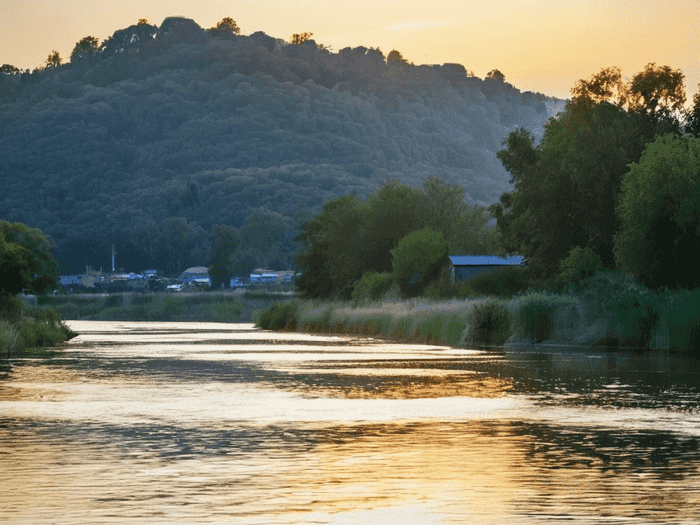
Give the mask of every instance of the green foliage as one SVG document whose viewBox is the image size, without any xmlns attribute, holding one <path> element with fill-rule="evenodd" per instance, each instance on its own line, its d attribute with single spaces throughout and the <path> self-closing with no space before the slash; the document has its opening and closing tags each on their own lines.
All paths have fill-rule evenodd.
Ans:
<svg viewBox="0 0 700 525">
<path fill-rule="evenodd" d="M 0 294 L 17 294 L 24 290 L 40 293 L 55 285 L 57 274 L 57 263 L 50 251 L 56 247 L 51 238 L 47 236 L 40 230 L 18 222 L 12 223 L 0 220 Z"/>
<path fill-rule="evenodd" d="M 14 322 L 21 318 L 23 311 L 23 305 L 21 300 L 17 297 L 13 295 L 5 294 L 0 293 L 0 320 L 8 320 Z"/>
<path fill-rule="evenodd" d="M 521 337 L 525 337 L 537 343 L 550 339 L 554 328 L 554 318 L 556 310 L 566 308 L 575 304 L 576 300 L 571 297 L 552 294 L 544 292 L 534 292 L 518 297 L 513 316 L 513 325 L 515 333 Z"/>
<path fill-rule="evenodd" d="M 295 329 L 298 323 L 297 314 L 298 305 L 294 302 L 288 302 L 284 303 L 277 303 L 262 311 L 257 314 L 255 321 L 256 326 L 263 329 L 277 330 L 288 329 Z"/>
<path fill-rule="evenodd" d="M 227 288 L 233 272 L 234 265 L 233 256 L 240 243 L 240 234 L 237 229 L 227 225 L 216 224 L 211 227 L 210 235 L 209 274 L 212 280 L 212 287 L 218 289 L 223 283 Z"/>
<path fill-rule="evenodd" d="M 638 163 L 633 163 L 623 181 L 623 190 L 618 210 L 621 227 L 616 239 L 615 254 L 620 268 L 634 275 L 647 286 L 656 289 L 664 287 L 677 288 L 696 287 L 700 286 L 700 275 L 697 270 L 696 258 L 700 250 L 700 189 L 697 178 L 700 171 L 700 139 L 689 136 L 680 137 L 668 134 L 648 145 Z"/>
<path fill-rule="evenodd" d="M 511 335 L 510 317 L 505 304 L 500 301 L 490 300 L 488 302 L 475 305 L 471 311 L 468 320 L 465 337 L 465 342 L 475 344 L 494 345 L 499 346 L 504 344 Z"/>
<path fill-rule="evenodd" d="M 304 298 L 331 298 L 350 299 L 355 285 L 366 272 L 389 273 L 394 270 L 392 252 L 403 238 L 412 232 L 426 228 L 431 228 L 442 235 L 451 250 L 479 252 L 498 251 L 498 238 L 486 226 L 487 217 L 483 209 L 469 207 L 464 201 L 465 189 L 458 186 L 447 185 L 436 179 L 426 181 L 423 192 L 395 181 L 385 184 L 364 202 L 354 195 L 328 201 L 319 215 L 305 225 L 298 239 L 304 243 L 304 250 L 296 259 L 304 271 L 296 286 Z"/>
<path fill-rule="evenodd" d="M 506 266 L 493 271 L 480 274 L 463 283 L 456 283 L 457 290 L 461 287 L 471 295 L 496 296 L 502 298 L 510 297 L 526 290 L 528 286 L 528 272 L 526 268 L 520 267 L 510 267 Z"/>
<path fill-rule="evenodd" d="M 570 251 L 568 256 L 561 261 L 559 265 L 559 273 L 557 277 L 557 288 L 562 289 L 568 285 L 573 285 L 576 289 L 579 285 L 581 280 L 592 277 L 597 271 L 601 269 L 601 261 L 597 254 L 589 247 L 583 248 L 576 246 Z"/>
<path fill-rule="evenodd" d="M 607 345 L 612 343 L 628 346 L 643 347 L 649 344 L 652 330 L 656 327 L 657 322 L 663 309 L 659 297 L 650 290 L 637 282 L 630 276 L 620 271 L 604 271 L 582 281 L 580 286 L 582 299 L 585 303 L 590 316 L 606 320 L 609 334 Z"/>
<path fill-rule="evenodd" d="M 618 70 L 612 68 L 603 71 L 591 81 L 582 81 L 573 89 L 575 96 L 562 115 L 546 123 L 544 136 L 539 145 L 535 145 L 532 137 L 522 129 L 511 133 L 504 143 L 506 148 L 497 155 L 512 176 L 515 189 L 501 196 L 501 201 L 489 209 L 497 220 L 506 251 L 526 256 L 535 275 L 550 278 L 556 276 L 558 263 L 576 246 L 588 246 L 600 258 L 603 268 L 615 267 L 614 237 L 618 229 L 616 210 L 623 177 L 628 170 L 628 165 L 638 160 L 646 144 L 659 134 L 679 130 L 679 123 L 669 111 L 682 98 L 677 90 L 677 72 L 654 69 L 640 73 L 638 85 L 627 87 L 622 81 Z M 643 93 L 645 85 L 662 96 L 658 112 L 653 108 L 654 102 Z"/>
<path fill-rule="evenodd" d="M 663 305 L 663 317 L 668 331 L 669 343 L 669 348 L 674 351 L 685 353 L 692 353 L 700 356 L 700 290 L 695 290 L 665 291 L 661 294 L 660 299 Z"/>
<path fill-rule="evenodd" d="M 355 285 L 352 292 L 352 299 L 356 302 L 369 300 L 374 301 L 381 299 L 390 289 L 394 281 L 392 274 L 388 273 L 378 273 L 371 269 L 363 275 Z"/>
<path fill-rule="evenodd" d="M 414 297 L 421 294 L 425 287 L 438 279 L 441 271 L 448 262 L 448 246 L 442 234 L 429 228 L 410 233 L 399 242 L 397 247 L 392 251 L 393 259 L 393 276 L 397 283 L 402 294 L 407 297 Z"/>
</svg>

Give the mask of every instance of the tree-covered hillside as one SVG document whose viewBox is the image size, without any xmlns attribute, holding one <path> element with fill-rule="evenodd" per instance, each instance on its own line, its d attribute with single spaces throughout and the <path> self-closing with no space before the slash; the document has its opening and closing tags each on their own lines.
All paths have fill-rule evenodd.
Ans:
<svg viewBox="0 0 700 525">
<path fill-rule="evenodd" d="M 310 40 L 295 46 L 258 32 L 246 37 L 224 30 L 205 30 L 189 19 L 169 18 L 159 27 L 143 23 L 120 30 L 100 45 L 89 36 L 79 42 L 65 65 L 54 55 L 45 68 L 26 73 L 3 65 L 0 82 L 0 218 L 39 228 L 55 240 L 62 273 L 76 272 L 86 264 L 108 267 L 113 243 L 117 248 L 119 266 L 137 269 L 155 266 L 173 274 L 188 266 L 207 262 L 211 226 L 222 223 L 241 230 L 235 265 L 240 273 L 254 267 L 291 268 L 294 236 L 327 199 L 350 194 L 365 197 L 393 178 L 419 188 L 432 176 L 466 187 L 466 202 L 481 206 L 495 203 L 510 187 L 510 177 L 495 155 L 506 135 L 518 126 L 538 134 L 556 101 L 535 93 L 522 93 L 497 74 L 483 80 L 469 75 L 461 65 L 414 66 L 402 60 L 386 59 L 381 51 L 362 47 L 332 52 Z"/>
</svg>

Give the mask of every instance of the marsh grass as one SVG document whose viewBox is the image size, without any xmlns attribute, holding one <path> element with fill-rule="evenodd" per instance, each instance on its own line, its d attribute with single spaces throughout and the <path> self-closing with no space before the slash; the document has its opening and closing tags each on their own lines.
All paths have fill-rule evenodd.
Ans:
<svg viewBox="0 0 700 525">
<path fill-rule="evenodd" d="M 15 356 L 29 355 L 36 356 L 53 354 L 47 348 L 55 347 L 61 343 L 77 335 L 61 322 L 55 309 L 48 307 L 37 307 L 27 311 L 19 318 L 8 318 L 0 319 L 0 354 L 8 357 Z"/>
<path fill-rule="evenodd" d="M 240 301 L 230 293 L 213 293 L 163 294 L 142 294 L 130 293 L 103 295 L 90 295 L 48 296 L 39 298 L 39 304 L 49 304 L 55 308 L 61 318 L 66 319 L 113 320 L 122 321 L 195 321 L 236 322 L 240 321 L 243 307 Z"/>
</svg>

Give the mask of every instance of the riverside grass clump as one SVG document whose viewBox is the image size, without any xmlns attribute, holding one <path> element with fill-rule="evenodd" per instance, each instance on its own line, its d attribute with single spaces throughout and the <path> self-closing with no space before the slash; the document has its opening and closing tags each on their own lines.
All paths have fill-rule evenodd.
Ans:
<svg viewBox="0 0 700 525">
<path fill-rule="evenodd" d="M 465 343 L 469 344 L 502 346 L 511 336 L 511 321 L 506 304 L 498 300 L 490 300 L 482 304 L 474 306 L 468 318 L 468 322 L 464 337 Z"/>
<path fill-rule="evenodd" d="M 462 300 L 440 301 L 440 302 L 417 299 L 406 301 L 384 301 L 357 306 L 353 303 L 337 302 L 297 301 L 294 307 L 294 319 L 298 330 L 319 333 L 338 333 L 384 337 L 401 341 L 456 346 L 462 346 L 464 342 L 464 333 L 470 313 L 476 304 L 481 304 L 485 300 L 466 301 Z M 277 310 L 274 306 L 258 315 L 256 323 L 261 327 L 270 319 L 281 317 L 284 310 Z"/>
<path fill-rule="evenodd" d="M 259 327 L 263 329 L 280 330 L 294 330 L 297 325 L 297 302 L 275 303 L 268 308 L 258 311 L 254 317 L 254 323 Z"/>
<path fill-rule="evenodd" d="M 53 308 L 45 307 L 38 307 L 25 312 L 20 316 L 11 318 L 0 318 L 0 354 L 8 357 L 26 355 L 45 354 L 44 348 L 53 347 L 78 335 L 62 323 L 57 313 Z"/>
<path fill-rule="evenodd" d="M 513 331 L 515 336 L 519 338 L 525 338 L 535 343 L 539 343 L 552 338 L 555 328 L 565 328 L 575 323 L 571 318 L 575 318 L 579 301 L 575 297 L 544 292 L 531 292 L 516 298 L 513 302 Z"/>
</svg>

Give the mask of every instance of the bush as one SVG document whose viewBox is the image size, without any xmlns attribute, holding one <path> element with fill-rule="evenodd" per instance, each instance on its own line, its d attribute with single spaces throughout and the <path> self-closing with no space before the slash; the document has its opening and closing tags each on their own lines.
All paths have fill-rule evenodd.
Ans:
<svg viewBox="0 0 700 525">
<path fill-rule="evenodd" d="M 21 335 L 13 323 L 6 320 L 0 320 L 0 355 L 5 354 L 9 356 L 19 348 L 21 343 Z"/>
<path fill-rule="evenodd" d="M 16 321 L 21 318 L 23 309 L 22 301 L 17 296 L 0 293 L 0 319 L 5 319 L 11 321 Z"/>
<path fill-rule="evenodd" d="M 465 334 L 465 343 L 492 345 L 496 345 L 501 346 L 507 341 L 511 334 L 511 326 L 510 317 L 505 305 L 501 301 L 491 300 L 483 304 L 474 306 L 470 313 Z"/>
<path fill-rule="evenodd" d="M 601 269 L 602 264 L 599 256 L 589 247 L 583 248 L 576 246 L 569 252 L 568 256 L 560 261 L 559 266 L 559 273 L 556 279 L 555 284 L 558 289 L 562 290 L 570 285 L 577 289 L 582 280 L 592 277 L 595 273 Z"/>
<path fill-rule="evenodd" d="M 370 300 L 375 301 L 381 299 L 390 289 L 394 281 L 392 275 L 388 273 L 378 273 L 374 270 L 370 270 L 363 275 L 355 284 L 352 293 L 352 299 L 357 302 L 361 301 Z"/>
<path fill-rule="evenodd" d="M 550 339 L 554 328 L 554 321 L 555 313 L 558 309 L 568 310 L 575 306 L 578 302 L 574 297 L 558 295 L 542 292 L 535 292 L 516 298 L 515 310 L 513 318 L 513 324 L 515 333 L 520 336 L 525 337 L 537 343 Z"/>
<path fill-rule="evenodd" d="M 581 281 L 582 296 L 589 311 L 595 316 L 608 321 L 608 333 L 607 340 L 608 344 L 612 342 L 617 338 L 618 344 L 625 346 L 644 347 L 649 345 L 652 333 L 656 326 L 662 312 L 662 306 L 660 298 L 643 285 L 639 284 L 630 276 L 618 271 L 605 271 L 596 273 L 594 277 Z"/>
<path fill-rule="evenodd" d="M 526 290 L 528 286 L 527 270 L 523 267 L 508 267 L 506 266 L 491 272 L 481 274 L 474 277 L 465 282 L 464 288 L 470 292 L 470 295 L 479 295 L 496 296 L 502 298 L 507 298 L 517 294 Z"/>
<path fill-rule="evenodd" d="M 428 228 L 412 232 L 403 238 L 392 252 L 393 275 L 404 297 L 414 297 L 420 295 L 427 286 L 439 278 L 440 271 L 448 261 L 448 245 L 441 233 Z"/>
<path fill-rule="evenodd" d="M 665 291 L 660 298 L 663 305 L 663 316 L 668 330 L 669 342 L 669 348 L 679 352 L 700 354 L 700 290 L 685 290 L 676 292 Z"/>
<path fill-rule="evenodd" d="M 277 330 L 288 329 L 295 329 L 297 325 L 297 306 L 296 302 L 289 302 L 285 303 L 277 303 L 264 310 L 260 311 L 257 315 L 255 321 L 256 326 L 263 329 Z"/>
</svg>

